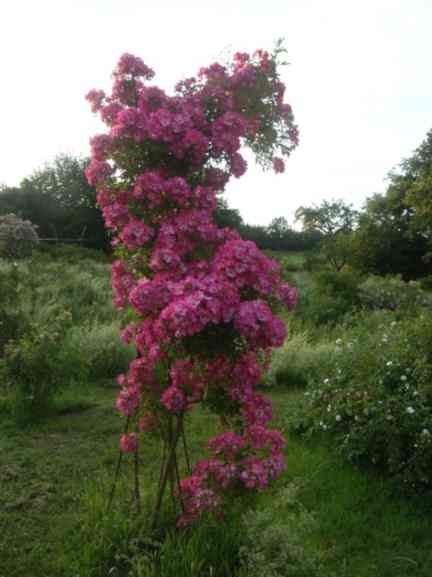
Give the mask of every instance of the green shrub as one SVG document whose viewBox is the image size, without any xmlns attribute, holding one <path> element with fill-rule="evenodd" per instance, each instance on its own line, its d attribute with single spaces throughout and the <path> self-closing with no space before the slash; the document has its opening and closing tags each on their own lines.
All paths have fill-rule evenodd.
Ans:
<svg viewBox="0 0 432 577">
<path fill-rule="evenodd" d="M 312 279 L 312 287 L 300 294 L 300 303 L 295 315 L 317 326 L 325 324 L 333 325 L 343 320 L 346 315 L 352 314 L 359 309 L 361 303 L 360 296 L 360 279 L 357 274 L 347 271 L 336 272 L 325 270 L 314 275 Z"/>
<path fill-rule="evenodd" d="M 432 489 L 432 314 L 424 314 L 398 322 L 390 312 L 386 322 L 376 328 L 375 319 L 369 324 L 366 317 L 356 330 L 335 341 L 334 367 L 306 391 L 306 402 L 301 419 L 296 426 L 297 430 L 312 433 L 330 433 L 334 435 L 337 446 L 350 461 L 374 467 L 397 480 L 401 486 L 411 489 Z"/>
<path fill-rule="evenodd" d="M 22 334 L 26 327 L 26 320 L 20 307 L 18 277 L 17 265 L 13 264 L 7 265 L 0 266 L 0 357 L 2 357 L 6 345 L 9 341 L 17 338 Z"/>
<path fill-rule="evenodd" d="M 371 309 L 383 309 L 403 311 L 412 310 L 422 306 L 426 306 L 432 304 L 432 300 L 430 295 L 425 294 L 420 283 L 415 281 L 405 282 L 399 275 L 382 277 L 376 276 L 370 276 L 360 285 L 360 299 L 363 305 Z"/>
<path fill-rule="evenodd" d="M 419 279 L 420 286 L 423 291 L 432 291 L 432 275 L 429 275 Z"/>
<path fill-rule="evenodd" d="M 89 259 L 68 263 L 64 256 L 54 259 L 47 253 L 43 256 L 35 251 L 33 258 L 16 264 L 4 262 L 0 264 L 0 357 L 2 361 L 2 385 L 13 399 L 18 419 L 25 420 L 48 411 L 57 390 L 61 387 L 104 379 L 111 379 L 118 374 L 125 371 L 134 355 L 132 348 L 124 345 L 119 339 L 120 325 L 119 316 L 112 303 L 109 266 L 106 262 Z M 75 257 L 78 251 L 74 248 L 70 253 Z M 86 250 L 82 248 L 82 254 L 87 256 Z"/>
<path fill-rule="evenodd" d="M 14 411 L 18 422 L 25 423 L 43 416 L 49 411 L 56 391 L 64 384 L 66 377 L 58 360 L 58 353 L 70 322 L 70 314 L 66 312 L 51 320 L 49 325 L 30 324 L 28 329 L 17 341 L 10 341 L 5 348 L 2 366 L 3 377 L 14 398 Z"/>
<path fill-rule="evenodd" d="M 305 253 L 304 258 L 304 262 L 303 266 L 304 270 L 310 272 L 314 272 L 319 270 L 325 267 L 326 262 L 324 256 L 317 250 L 312 250 L 314 251 L 309 251 Z"/>
</svg>

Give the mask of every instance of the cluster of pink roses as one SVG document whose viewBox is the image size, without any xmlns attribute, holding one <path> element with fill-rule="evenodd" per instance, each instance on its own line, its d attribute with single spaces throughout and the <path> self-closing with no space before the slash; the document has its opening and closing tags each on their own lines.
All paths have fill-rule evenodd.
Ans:
<svg viewBox="0 0 432 577">
<path fill-rule="evenodd" d="M 284 162 L 276 153 L 286 157 L 299 141 L 290 106 L 283 101 L 285 87 L 279 80 L 275 57 L 261 50 L 252 55 L 237 53 L 230 67 L 217 64 L 201 69 L 198 76 L 179 83 L 172 97 L 157 87 L 144 84 L 155 75 L 141 59 L 125 53 L 115 69 L 112 95 L 93 89 L 86 97 L 108 127 L 108 132 L 91 138 L 92 159 L 86 171 L 88 182 L 97 186 L 99 203 L 119 256 L 111 268 L 115 304 L 119 309 L 130 305 L 137 319 L 123 330 L 123 340 L 135 343 L 139 356 L 132 362 L 128 373 L 119 377 L 118 410 L 136 423 L 136 431 L 123 435 L 120 444 L 123 452 L 137 451 L 139 433 L 157 428 L 164 437 L 164 419 L 181 418 L 202 400 L 223 413 L 226 406 L 235 428 L 209 440 L 210 459 L 195 464 L 191 475 L 180 482 L 177 493 L 184 507 L 180 525 L 189 523 L 204 511 L 216 511 L 221 505 L 223 492 L 233 488 L 262 489 L 284 470 L 282 434 L 266 427 L 272 416 L 270 401 L 254 391 L 271 348 L 282 344 L 286 334 L 284 323 L 272 313 L 277 302 L 293 310 L 297 301 L 297 290 L 281 281 L 279 265 L 262 254 L 253 242 L 243 241 L 235 230 L 217 228 L 213 218 L 218 193 L 223 190 L 231 175 L 239 178 L 248 167 L 239 151 L 242 144 L 248 145 L 262 163 L 273 164 L 275 172 L 284 172 Z"/>
</svg>

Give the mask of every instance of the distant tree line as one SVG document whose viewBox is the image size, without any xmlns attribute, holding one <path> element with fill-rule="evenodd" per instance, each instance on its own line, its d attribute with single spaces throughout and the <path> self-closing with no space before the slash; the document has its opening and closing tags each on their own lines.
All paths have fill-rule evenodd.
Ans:
<svg viewBox="0 0 432 577">
<path fill-rule="evenodd" d="M 38 234 L 40 238 L 56 238 L 60 241 L 67 239 L 82 239 L 86 246 L 106 250 L 109 246 L 109 240 L 106 233 L 101 212 L 96 203 L 96 190 L 88 184 L 84 172 L 88 160 L 74 157 L 70 155 L 60 155 L 51 163 L 36 171 L 22 181 L 19 187 L 0 186 L 0 214 L 12 213 L 37 225 Z"/>
<path fill-rule="evenodd" d="M 110 239 L 105 229 L 101 211 L 97 205 L 95 188 L 87 183 L 84 173 L 88 160 L 64 154 L 56 157 L 52 163 L 46 165 L 23 180 L 18 188 L 0 185 L 0 215 L 12 213 L 35 224 L 40 238 L 55 238 L 59 240 L 80 239 L 85 246 L 106 251 L 110 250 Z M 310 250 L 316 246 L 322 236 L 318 231 L 297 231 L 290 228 L 285 218 L 275 218 L 269 226 L 259 226 L 249 225 L 244 222 L 238 210 L 230 208 L 224 198 L 219 198 L 215 218 L 219 226 L 228 226 L 239 231 L 245 239 L 253 240 L 262 249 L 297 251 Z"/>
<path fill-rule="evenodd" d="M 409 158 L 402 161 L 397 168 L 389 173 L 386 193 L 376 194 L 367 199 L 362 211 L 355 211 L 352 206 L 341 200 L 325 201 L 320 206 L 300 207 L 296 213 L 296 218 L 302 223 L 304 231 L 319 230 L 323 235 L 319 245 L 320 253 L 334 269 L 340 270 L 347 264 L 357 270 L 381 275 L 400 274 L 406 281 L 432 275 L 432 130 L 430 130 L 425 139 Z"/>
<path fill-rule="evenodd" d="M 215 220 L 219 226 L 227 226 L 239 231 L 243 239 L 254 241 L 260 249 L 264 250 L 283 251 L 308 251 L 316 248 L 322 237 L 321 231 L 315 230 L 298 231 L 290 227 L 287 221 L 284 217 L 280 217 L 274 218 L 268 226 L 258 225 L 251 225 L 244 222 L 238 210 L 229 208 L 224 198 L 218 198 L 218 207 L 215 214 Z"/>
<path fill-rule="evenodd" d="M 388 176 L 388 185 L 385 193 L 369 197 L 361 211 L 357 211 L 349 204 L 341 200 L 324 201 L 319 205 L 308 207 L 300 206 L 296 212 L 296 219 L 302 226 L 301 232 L 292 228 L 284 217 L 276 217 L 268 226 L 250 225 L 244 222 L 238 210 L 230 208 L 224 198 L 219 198 L 215 218 L 219 226 L 228 226 L 239 231 L 243 238 L 254 241 L 260 248 L 278 251 L 315 251 L 326 264 L 338 271 L 348 265 L 357 270 L 380 275 L 399 274 L 406 280 L 432 275 L 432 129 L 410 158 L 405 159 Z M 110 251 L 110 239 L 106 232 L 101 212 L 96 203 L 96 190 L 87 183 L 84 173 L 88 160 L 66 155 L 61 155 L 23 180 L 19 187 L 0 186 L 0 215 L 12 213 L 37 225 L 39 238 L 82 239 L 84 246 Z"/>
</svg>

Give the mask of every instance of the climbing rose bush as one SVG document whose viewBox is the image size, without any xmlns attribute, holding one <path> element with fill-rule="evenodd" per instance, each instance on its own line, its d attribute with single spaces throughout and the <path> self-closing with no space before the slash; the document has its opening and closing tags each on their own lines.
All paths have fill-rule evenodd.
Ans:
<svg viewBox="0 0 432 577">
<path fill-rule="evenodd" d="M 285 469 L 282 434 L 268 427 L 273 415 L 270 400 L 255 391 L 273 347 L 281 346 L 286 335 L 285 325 L 274 313 L 281 305 L 293 310 L 297 301 L 297 290 L 282 282 L 278 263 L 265 257 L 252 242 L 242 240 L 236 231 L 217 227 L 213 218 L 217 198 L 233 175 L 237 179 L 247 171 L 247 163 L 239 151 L 244 145 L 253 151 L 258 162 L 280 174 L 285 169 L 284 160 L 298 144 L 298 132 L 290 105 L 284 102 L 285 85 L 280 81 L 277 62 L 281 49 L 272 54 L 259 50 L 252 55 L 238 52 L 227 66 L 216 63 L 177 84 L 172 95 L 149 83 L 155 73 L 138 57 L 124 53 L 114 70 L 112 94 L 93 89 L 86 95 L 93 112 L 98 113 L 108 130 L 91 138 L 92 159 L 86 171 L 88 182 L 98 188 L 98 200 L 107 226 L 112 232 L 117 259 L 111 268 L 115 307 L 131 309 L 136 320 L 124 328 L 121 338 L 136 345 L 137 355 L 126 374 L 120 375 L 117 407 L 130 426 L 120 440 L 121 451 L 136 455 L 142 435 L 157 433 L 165 443 L 154 519 L 156 523 L 168 483 L 181 508 L 178 526 L 190 524 L 205 511 L 219 512 L 229 494 L 263 489 Z M 187 452 L 185 419 L 200 403 L 219 414 L 227 430 L 208 441 L 209 457 L 191 466 Z M 179 447 L 185 452 L 186 477 L 180 480 Z"/>
</svg>

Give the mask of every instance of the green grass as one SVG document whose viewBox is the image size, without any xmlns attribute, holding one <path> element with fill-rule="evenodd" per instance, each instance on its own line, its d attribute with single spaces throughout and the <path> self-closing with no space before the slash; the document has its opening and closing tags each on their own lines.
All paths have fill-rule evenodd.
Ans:
<svg viewBox="0 0 432 577">
<path fill-rule="evenodd" d="M 0 427 L 0 478 L 2 489 L 0 500 L 0 577 L 59 577 L 73 575 L 69 571 L 71 563 L 87 570 L 79 577 L 104 574 L 91 572 L 98 563 L 100 568 L 115 566 L 117 554 L 129 549 L 130 532 L 148 527 L 148 518 L 137 523 L 128 521 L 132 491 L 128 483 L 130 463 L 123 461 L 118 498 L 114 499 L 113 515 L 106 517 L 105 510 L 118 456 L 118 442 L 124 423 L 114 407 L 116 388 L 93 387 L 79 390 L 67 389 L 56 403 L 57 411 L 42 423 L 34 424 L 23 430 L 17 430 L 13 420 L 3 411 Z M 142 501 L 150 501 L 153 497 L 151 490 L 158 474 L 159 444 L 150 438 L 142 451 L 143 468 Z M 214 432 L 216 422 L 201 412 L 189 424 L 191 458 L 196 459 L 200 452 L 201 441 Z M 77 551 L 71 551 L 70 539 Z"/>
<path fill-rule="evenodd" d="M 308 330 L 297 329 L 285 342 L 282 347 L 274 350 L 272 356 L 272 361 L 268 372 L 266 375 L 266 383 L 287 388 L 292 387 L 296 388 L 305 387 L 312 379 L 317 378 L 325 372 L 326 368 L 333 360 L 334 348 L 334 344 L 327 340 L 323 340 L 317 343 L 312 343 Z"/>
<path fill-rule="evenodd" d="M 2 490 L 0 500 L 0 577 L 41 577 L 47 575 L 60 576 L 63 569 L 63 536 L 75 525 L 75 514 L 82 490 L 87 480 L 114 466 L 121 421 L 112 409 L 113 391 L 98 390 L 77 403 L 61 402 L 62 413 L 43 424 L 20 431 L 16 430 L 11 420 L 2 418 L 0 448 L 0 474 Z"/>
<path fill-rule="evenodd" d="M 117 457 L 118 436 L 122 429 L 122 421 L 113 408 L 115 391 L 108 388 L 96 388 L 85 391 L 65 393 L 58 405 L 59 412 L 44 423 L 18 432 L 8 417 L 1 420 L 0 463 L 1 494 L 0 509 L 0 577 L 75 577 L 104 576 L 112 567 L 114 575 L 127 575 L 125 559 L 134 556 L 137 567 L 148 560 L 151 548 L 143 536 L 148 525 L 145 512 L 139 519 L 130 521 L 128 513 L 130 489 L 126 481 L 128 464 L 122 468 L 125 474 L 111 516 L 104 514 L 106 501 Z M 318 443 L 308 445 L 290 436 L 287 446 L 288 472 L 278 487 L 296 485 L 298 502 L 316 521 L 301 543 L 304 559 L 320 556 L 320 575 L 343 577 L 429 577 L 432 573 L 432 503 L 402 500 L 393 496 L 385 480 L 368 475 L 342 463 L 328 447 Z M 225 530 L 203 527 L 197 532 L 170 535 L 160 551 L 159 576 L 189 576 L 205 564 L 202 557 L 208 555 L 214 568 L 220 555 L 224 557 L 225 569 L 215 575 L 235 575 L 238 561 L 235 557 L 236 539 L 242 538 L 237 527 L 231 526 Z M 215 422 L 203 413 L 197 413 L 189 424 L 193 458 L 199 457 L 203 442 L 215 428 Z M 150 441 L 145 450 L 144 460 L 143 500 L 148 502 L 152 497 L 150 489 L 159 451 L 157 443 Z M 298 401 L 299 394 L 293 391 L 273 394 L 277 424 L 283 425 Z M 270 516 L 272 525 L 284 522 L 275 491 L 262 495 L 258 508 Z M 211 575 L 208 562 L 206 571 L 195 575 Z M 205 553 L 211 541 L 213 553 Z M 151 575 L 147 569 L 141 569 L 141 575 Z M 218 570 L 222 570 L 222 558 Z"/>
<path fill-rule="evenodd" d="M 298 496 L 306 508 L 314 513 L 317 523 L 317 528 L 307 546 L 320 549 L 326 560 L 326 569 L 339 577 L 369 577 L 373 575 L 381 577 L 427 577 L 432 574 L 432 500 L 404 500 L 395 496 L 386 480 L 360 471 L 341 461 L 331 448 L 319 443 L 304 443 L 291 436 L 287 445 L 288 478 L 297 480 L 302 488 Z M 279 393 L 273 396 L 278 415 L 282 422 L 295 405 L 299 393 Z"/>
<path fill-rule="evenodd" d="M 284 271 L 289 272 L 302 271 L 304 267 L 306 256 L 304 252 L 298 251 L 281 251 L 265 250 L 264 253 L 269 257 L 276 260 L 281 264 Z"/>
<path fill-rule="evenodd" d="M 287 473 L 274 488 L 263 494 L 243 522 L 238 515 L 227 516 L 227 522 L 204 523 L 191 530 L 151 536 L 149 530 L 151 505 L 160 456 L 159 442 L 148 438 L 142 449 L 142 515 L 131 515 L 130 462 L 123 462 L 117 495 L 109 512 L 107 502 L 118 457 L 118 440 L 124 424 L 114 408 L 116 389 L 106 386 L 68 387 L 72 367 L 91 367 L 94 373 L 85 372 L 85 380 L 111 379 L 127 361 L 131 352 L 117 345 L 118 315 L 110 303 L 109 268 L 105 262 L 69 262 L 47 258 L 35 264 L 37 283 L 33 296 L 23 288 L 22 299 L 40 322 L 66 307 L 73 315 L 73 325 L 63 342 L 65 386 L 55 400 L 55 410 L 43 421 L 19 430 L 7 412 L 8 398 L 0 398 L 0 577 L 247 577 L 430 577 L 432 573 L 432 502 L 397 498 L 386 480 L 358 470 L 340 460 L 333 448 L 318 439 L 308 443 L 287 434 Z M 276 425 L 287 431 L 289 420 L 296 411 L 302 395 L 296 388 L 313 371 L 322 371 L 341 328 L 313 328 L 290 314 L 288 318 L 293 339 L 275 355 L 271 376 L 281 389 L 273 391 Z M 215 418 L 202 411 L 195 411 L 187 423 L 192 461 L 200 458 L 206 440 L 218 426 Z M 303 254 L 280 254 L 288 276 L 304 292 L 310 284 L 310 273 L 303 272 Z M 174 520 L 167 509 L 167 523 Z"/>
</svg>

